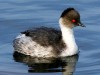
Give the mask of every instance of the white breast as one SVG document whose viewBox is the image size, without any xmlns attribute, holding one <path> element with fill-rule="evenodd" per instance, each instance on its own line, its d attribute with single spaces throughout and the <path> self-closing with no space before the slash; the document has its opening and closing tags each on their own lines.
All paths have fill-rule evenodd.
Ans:
<svg viewBox="0 0 100 75">
<path fill-rule="evenodd" d="M 74 34 L 73 35 L 73 30 L 71 28 L 67 27 L 66 28 L 64 24 L 63 26 L 62 19 L 59 20 L 59 21 L 62 33 L 62 38 L 64 42 L 66 45 L 66 49 L 62 52 L 60 56 L 70 56 L 78 53 L 78 47 L 75 41 Z"/>
</svg>

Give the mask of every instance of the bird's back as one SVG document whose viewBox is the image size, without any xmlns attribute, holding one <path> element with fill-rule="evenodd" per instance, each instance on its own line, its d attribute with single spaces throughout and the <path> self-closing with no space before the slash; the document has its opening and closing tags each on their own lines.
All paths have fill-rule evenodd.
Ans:
<svg viewBox="0 0 100 75">
<path fill-rule="evenodd" d="M 58 55 L 65 46 L 62 40 L 62 37 L 61 37 L 61 31 L 59 31 L 53 28 L 41 27 L 40 28 L 36 28 L 36 29 L 25 30 L 27 31 L 21 32 L 21 34 L 24 34 L 25 35 L 25 37 L 28 37 L 25 41 L 25 38 L 19 38 L 14 41 L 16 47 L 16 44 L 18 44 L 19 43 L 20 45 L 19 46 L 21 46 L 21 44 L 23 44 L 25 42 L 25 45 L 22 46 L 26 46 L 26 43 L 28 44 L 32 44 L 31 41 L 35 42 L 35 45 L 34 46 L 32 45 L 33 47 L 28 46 L 28 48 L 31 48 L 32 50 L 31 51 L 33 50 L 33 53 L 36 52 L 36 51 L 34 51 L 34 50 L 36 50 L 36 49 L 40 49 L 40 48 L 36 48 L 36 44 L 40 45 L 42 47 L 41 50 L 37 50 L 37 51 L 40 51 L 41 55 L 43 51 L 42 50 L 43 48 L 45 48 L 45 50 L 47 50 L 48 52 L 47 53 L 51 51 L 53 53 Z M 28 42 L 25 42 L 29 38 L 33 39 L 29 42 L 29 41 Z M 49 49 L 52 48 L 52 50 L 48 51 Z M 23 41 L 20 42 L 20 40 L 23 40 Z M 19 42 L 17 41 L 19 39 Z M 34 49 L 35 47 L 36 49 Z M 16 42 L 18 42 L 16 43 Z M 49 47 L 51 47 L 49 48 Z M 23 39 L 24 39 L 24 40 Z M 17 46 L 18 46 L 18 45 Z M 39 47 L 39 46 L 38 46 Z M 24 49 L 24 48 L 23 48 Z M 48 50 L 47 50 L 48 49 Z"/>
<path fill-rule="evenodd" d="M 24 35 L 31 37 L 33 41 L 34 41 L 41 45 L 42 46 L 47 46 L 52 45 L 58 43 L 61 39 L 61 32 L 53 28 L 41 27 L 39 28 L 33 29 L 22 32 L 22 34 L 26 34 Z"/>
</svg>

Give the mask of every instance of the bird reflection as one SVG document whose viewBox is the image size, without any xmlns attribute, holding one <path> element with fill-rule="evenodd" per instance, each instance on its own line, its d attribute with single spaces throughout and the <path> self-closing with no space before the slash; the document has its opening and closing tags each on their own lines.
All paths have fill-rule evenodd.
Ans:
<svg viewBox="0 0 100 75">
<path fill-rule="evenodd" d="M 35 73 L 46 73 L 50 72 L 48 73 L 53 72 L 62 72 L 63 74 L 64 75 L 73 75 L 74 69 L 75 71 L 75 66 L 78 60 L 78 55 L 76 55 L 68 57 L 53 58 L 40 58 L 28 56 L 21 54 L 17 52 L 14 52 L 13 56 L 15 61 L 18 62 L 23 63 L 27 65 L 28 65 L 29 69 L 28 68 L 28 72 Z"/>
</svg>

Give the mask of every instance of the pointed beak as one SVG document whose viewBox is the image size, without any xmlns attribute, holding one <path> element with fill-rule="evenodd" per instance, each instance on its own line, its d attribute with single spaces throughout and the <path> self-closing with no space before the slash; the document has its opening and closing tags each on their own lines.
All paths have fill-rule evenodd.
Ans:
<svg viewBox="0 0 100 75">
<path fill-rule="evenodd" d="M 85 25 L 80 22 L 77 24 L 82 27 L 87 27 Z"/>
</svg>

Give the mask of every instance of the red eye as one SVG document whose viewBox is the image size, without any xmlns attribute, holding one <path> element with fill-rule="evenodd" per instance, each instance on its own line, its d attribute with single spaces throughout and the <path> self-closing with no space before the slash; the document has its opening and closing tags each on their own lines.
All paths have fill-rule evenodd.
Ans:
<svg viewBox="0 0 100 75">
<path fill-rule="evenodd" d="M 72 22 L 75 23 L 76 21 L 77 20 L 73 19 Z"/>
</svg>

